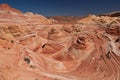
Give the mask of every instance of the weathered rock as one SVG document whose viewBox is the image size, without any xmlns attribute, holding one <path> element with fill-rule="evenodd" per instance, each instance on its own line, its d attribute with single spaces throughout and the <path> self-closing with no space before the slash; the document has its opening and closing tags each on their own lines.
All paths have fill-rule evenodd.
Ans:
<svg viewBox="0 0 120 80">
<path fill-rule="evenodd" d="M 7 12 L 8 17 L 2 18 L 5 14 L 0 14 L 0 27 L 0 80 L 120 80 L 120 19 L 119 17 L 115 17 L 103 16 L 100 17 L 93 15 L 86 17 L 77 21 L 78 22 L 73 24 L 68 23 L 60 24 L 51 23 L 51 20 L 48 19 L 40 15 L 31 13 L 17 13 L 20 15 L 15 15 L 8 13 Z M 9 19 L 7 18 L 10 17 Z M 17 20 L 18 22 L 15 21 Z"/>
<path fill-rule="evenodd" d="M 120 17 L 120 11 L 118 11 L 114 12 L 105 14 L 101 14 L 97 16 L 103 16 L 116 17 Z"/>
<path fill-rule="evenodd" d="M 2 4 L 1 6 L 0 4 L 0 24 L 7 24 L 11 25 L 9 24 L 13 25 L 17 24 L 15 25 L 27 25 L 32 24 L 32 25 L 47 24 L 51 24 L 54 22 L 41 15 L 36 14 L 27 12 L 28 13 L 23 13 L 20 11 L 10 7 L 10 6 L 6 4 Z"/>
</svg>

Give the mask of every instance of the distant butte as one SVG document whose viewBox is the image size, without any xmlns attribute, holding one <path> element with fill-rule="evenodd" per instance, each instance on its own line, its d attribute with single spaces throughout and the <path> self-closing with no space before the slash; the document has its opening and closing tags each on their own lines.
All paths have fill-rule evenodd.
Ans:
<svg viewBox="0 0 120 80">
<path fill-rule="evenodd" d="M 31 12 L 28 12 L 24 13 L 16 9 L 10 7 L 9 5 L 5 4 L 1 4 L 0 7 L 0 80 L 120 80 L 120 19 L 119 12 L 114 12 L 106 14 L 98 15 L 88 15 L 84 17 L 58 16 L 51 17 L 47 18 L 39 14 L 35 14 Z"/>
</svg>

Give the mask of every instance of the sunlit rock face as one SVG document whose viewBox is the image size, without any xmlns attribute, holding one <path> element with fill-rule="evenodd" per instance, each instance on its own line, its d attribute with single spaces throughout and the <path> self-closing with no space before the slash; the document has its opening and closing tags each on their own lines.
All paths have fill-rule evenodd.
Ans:
<svg viewBox="0 0 120 80">
<path fill-rule="evenodd" d="M 46 18 L 37 14 L 36 15 L 32 13 L 23 13 L 21 12 L 17 14 L 7 13 L 6 12 L 7 16 L 3 18 L 4 14 L 0 13 L 0 26 L 0 80 L 120 80 L 120 17 L 100 16 L 91 15 L 87 17 L 83 18 L 79 20 L 75 23 L 70 24 L 70 23 L 61 24 L 57 24 L 57 21 L 49 19 Z M 34 22 L 29 22 L 29 21 L 33 21 Z"/>
<path fill-rule="evenodd" d="M 21 25 L 27 25 L 32 24 L 30 25 L 35 24 L 52 24 L 53 22 L 45 17 L 41 15 L 35 14 L 31 12 L 23 13 L 20 11 L 10 7 L 9 5 L 5 4 L 1 4 L 0 7 L 0 23 L 3 24 L 11 24 L 16 25 L 14 24 Z"/>
</svg>

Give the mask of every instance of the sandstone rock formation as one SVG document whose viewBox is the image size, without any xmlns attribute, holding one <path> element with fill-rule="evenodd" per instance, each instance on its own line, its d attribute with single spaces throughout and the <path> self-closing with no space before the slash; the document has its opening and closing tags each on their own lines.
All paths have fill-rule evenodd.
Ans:
<svg viewBox="0 0 120 80">
<path fill-rule="evenodd" d="M 104 14 L 100 14 L 99 16 L 103 16 L 116 17 L 120 17 L 120 11 L 115 11 L 117 12 L 113 12 Z"/>
<path fill-rule="evenodd" d="M 37 14 L 37 15 L 30 13 L 23 13 L 21 12 L 16 14 L 12 14 L 15 12 L 3 14 L 0 11 L 0 80 L 120 80 L 120 17 L 101 16 L 101 17 L 93 15 L 84 18 L 79 20 L 75 23 L 69 24 L 71 23 L 59 24 L 55 23 L 53 24 L 52 20 L 46 18 L 42 16 Z M 10 7 L 8 10 L 9 11 Z"/>
<path fill-rule="evenodd" d="M 24 25 L 35 24 L 33 25 L 37 24 L 35 25 L 42 24 L 52 24 L 52 21 L 41 15 L 35 14 L 29 12 L 25 13 L 23 13 L 20 11 L 10 7 L 10 6 L 6 4 L 2 4 L 1 6 L 0 4 L 0 23 L 4 24 L 8 24 L 11 25 L 9 24 L 13 25 L 17 24 L 18 25 Z"/>
<path fill-rule="evenodd" d="M 54 16 L 52 17 L 48 17 L 48 18 L 56 20 L 58 24 L 69 24 L 67 23 L 73 24 L 77 22 L 77 20 L 81 19 L 82 18 L 84 17 L 71 16 Z"/>
</svg>

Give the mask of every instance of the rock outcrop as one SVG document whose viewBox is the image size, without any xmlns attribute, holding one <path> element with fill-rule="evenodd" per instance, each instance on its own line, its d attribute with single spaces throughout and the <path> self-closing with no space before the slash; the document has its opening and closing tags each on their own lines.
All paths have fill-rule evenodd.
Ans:
<svg viewBox="0 0 120 80">
<path fill-rule="evenodd" d="M 77 20 L 81 19 L 82 18 L 84 17 L 71 16 L 54 16 L 52 17 L 48 17 L 48 18 L 56 20 L 58 24 L 69 24 L 67 23 L 72 24 L 73 24 L 77 22 Z"/>
<path fill-rule="evenodd" d="M 6 4 L 2 4 L 1 6 L 0 4 L 0 24 L 9 24 L 10 25 L 11 24 L 16 25 L 14 24 L 19 25 L 27 25 L 32 24 L 32 25 L 47 24 L 51 24 L 54 22 L 41 15 L 32 13 L 31 12 L 23 13 L 20 11 L 10 7 L 10 6 Z"/>
<path fill-rule="evenodd" d="M 11 12 L 15 13 L 19 13 L 18 14 L 22 13 L 22 12 L 16 9 L 11 7 L 10 5 L 6 4 L 1 4 L 0 7 L 0 13 L 11 13 L 9 12 L 13 13 Z"/>
<path fill-rule="evenodd" d="M 5 18 L 5 14 L 0 13 L 0 80 L 120 80 L 120 17 L 100 16 L 91 15 L 87 17 L 83 18 L 79 20 L 75 23 L 70 23 L 58 24 L 53 20 L 48 19 L 38 14 L 17 12 L 18 14 L 7 13 L 7 15 Z M 52 23 L 55 22 L 54 24 Z"/>
<path fill-rule="evenodd" d="M 109 13 L 97 15 L 99 16 L 103 16 L 116 17 L 120 17 L 120 11 L 116 11 L 116 12 Z"/>
</svg>

